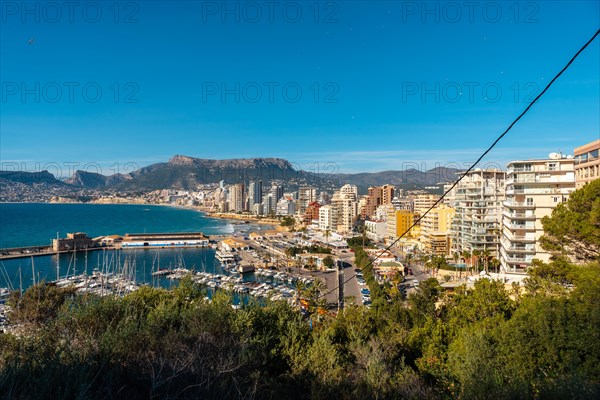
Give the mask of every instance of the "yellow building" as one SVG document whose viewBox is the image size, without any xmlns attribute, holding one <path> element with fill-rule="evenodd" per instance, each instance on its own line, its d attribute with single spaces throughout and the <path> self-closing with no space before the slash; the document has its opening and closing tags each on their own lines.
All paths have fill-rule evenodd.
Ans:
<svg viewBox="0 0 600 400">
<path fill-rule="evenodd" d="M 413 224 L 414 218 L 414 213 L 407 210 L 394 210 L 392 209 L 388 211 L 387 218 L 387 224 L 386 228 L 387 234 L 387 239 L 394 240 L 401 236 L 407 232 Z M 412 229 L 410 232 L 406 233 L 405 237 L 414 235 L 414 231 Z"/>
<path fill-rule="evenodd" d="M 442 205 L 432 209 L 421 221 L 421 232 L 420 239 L 425 252 L 437 255 L 449 255 L 450 245 L 450 240 L 449 233 L 455 209 L 446 205 Z"/>
</svg>

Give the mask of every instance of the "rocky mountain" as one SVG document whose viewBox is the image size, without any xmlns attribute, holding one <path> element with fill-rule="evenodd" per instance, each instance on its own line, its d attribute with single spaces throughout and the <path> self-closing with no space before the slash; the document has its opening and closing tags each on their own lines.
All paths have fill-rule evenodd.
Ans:
<svg viewBox="0 0 600 400">
<path fill-rule="evenodd" d="M 137 190 L 148 190 L 169 188 L 178 189 L 195 189 L 199 184 L 214 183 L 224 180 L 228 183 L 243 182 L 250 180 L 261 180 L 265 181 L 280 180 L 287 181 L 307 176 L 301 171 L 296 171 L 287 160 L 276 158 L 258 158 L 218 160 L 193 158 L 188 156 L 176 155 L 167 162 L 150 165 L 128 174 L 130 179 L 123 181 L 116 186 L 120 189 Z"/>
<path fill-rule="evenodd" d="M 0 171 L 0 179 L 5 180 L 5 182 L 15 182 L 25 184 L 41 184 L 41 183 L 53 185 L 65 185 L 65 183 L 55 178 L 51 173 L 46 170 L 39 172 L 11 171 Z"/>
<path fill-rule="evenodd" d="M 47 171 L 38 172 L 0 171 L 0 181 L 32 185 L 43 183 L 48 186 L 72 188 L 78 190 L 145 191 L 161 189 L 171 189 L 192 190 L 203 184 L 216 183 L 222 180 L 229 184 L 258 180 L 268 183 L 272 181 L 284 181 L 288 191 L 303 185 L 309 185 L 330 191 L 334 188 L 346 183 L 357 185 L 361 194 L 366 192 L 368 187 L 389 184 L 406 189 L 420 188 L 454 180 L 458 169 L 440 167 L 427 171 L 412 169 L 401 171 L 392 170 L 373 173 L 341 174 L 319 174 L 295 169 L 287 160 L 279 158 L 257 158 L 217 160 L 196 158 L 177 154 L 167 162 L 149 165 L 127 174 L 117 174 L 109 176 L 79 170 L 64 182 L 57 179 Z"/>
<path fill-rule="evenodd" d="M 125 181 L 132 179 L 130 175 L 118 174 L 107 176 L 101 174 L 78 170 L 76 170 L 72 177 L 66 180 L 65 182 L 71 185 L 92 189 L 102 188 L 116 185 Z"/>
</svg>

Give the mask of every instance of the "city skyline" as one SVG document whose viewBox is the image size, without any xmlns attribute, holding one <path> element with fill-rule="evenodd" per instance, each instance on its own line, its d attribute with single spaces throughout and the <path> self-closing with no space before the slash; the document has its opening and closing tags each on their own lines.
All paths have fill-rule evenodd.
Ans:
<svg viewBox="0 0 600 400">
<path fill-rule="evenodd" d="M 116 10 L 103 3 L 97 22 L 87 13 L 62 11 L 62 19 L 54 23 L 50 8 L 21 10 L 18 2 L 3 3 L 0 70 L 2 77 L 2 107 L 0 113 L 0 162 L 24 164 L 27 171 L 48 163 L 96 163 L 110 171 L 110 165 L 132 163 L 139 167 L 166 160 L 176 154 L 211 159 L 281 157 L 308 170 L 312 164 L 334 165 L 338 173 L 375 172 L 425 165 L 424 170 L 452 163 L 467 167 L 547 83 L 597 28 L 598 3 L 590 2 L 519 3 L 516 9 L 499 2 L 501 18 L 493 17 L 491 4 L 469 17 L 466 8 L 458 19 L 441 3 L 428 11 L 421 2 L 378 3 L 348 2 L 319 3 L 316 10 L 307 3 L 287 3 L 286 13 L 269 14 L 262 10 L 263 20 L 254 21 L 243 4 L 231 1 L 229 11 L 220 9 L 222 3 L 185 1 L 172 6 L 157 2 L 120 3 Z M 573 153 L 573 148 L 598 138 L 600 127 L 599 41 L 595 41 L 484 161 L 502 166 L 516 159 L 545 157 L 551 152 Z M 301 16 L 296 22 L 291 11 L 300 4 Z M 298 101 L 292 94 L 296 88 L 304 93 Z M 103 92 L 98 102 L 93 96 L 96 88 Z M 153 27 L 166 26 L 159 34 Z"/>
</svg>

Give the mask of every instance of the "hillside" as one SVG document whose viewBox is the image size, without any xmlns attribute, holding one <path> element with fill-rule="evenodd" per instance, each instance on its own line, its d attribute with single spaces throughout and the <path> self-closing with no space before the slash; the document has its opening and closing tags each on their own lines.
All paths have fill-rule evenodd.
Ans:
<svg viewBox="0 0 600 400">
<path fill-rule="evenodd" d="M 454 168 L 438 167 L 427 171 L 420 171 L 415 169 L 399 170 L 390 170 L 373 173 L 338 174 L 334 177 L 341 182 L 356 185 L 361 193 L 366 193 L 369 186 L 379 186 L 389 184 L 405 189 L 412 189 L 438 185 L 440 183 L 453 181 L 457 179 L 457 174 L 460 170 Z"/>
</svg>

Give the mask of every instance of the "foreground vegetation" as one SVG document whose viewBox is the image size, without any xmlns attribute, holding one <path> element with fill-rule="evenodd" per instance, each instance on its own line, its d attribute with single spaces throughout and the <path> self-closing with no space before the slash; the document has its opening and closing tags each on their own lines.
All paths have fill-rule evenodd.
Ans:
<svg viewBox="0 0 600 400">
<path fill-rule="evenodd" d="M 352 307 L 336 317 L 305 317 L 282 302 L 233 310 L 228 297 L 219 293 L 211 304 L 205 301 L 201 289 L 188 281 L 172 291 L 144 288 L 123 298 L 80 296 L 74 297 L 69 290 L 39 285 L 26 292 L 22 299 L 14 298 L 17 307 L 12 321 L 19 325 L 19 335 L 0 334 L 0 392 L 3 397 L 47 399 L 72 398 L 338 398 L 597 398 L 600 391 L 600 268 L 597 263 L 581 267 L 564 264 L 546 266 L 546 270 L 560 268 L 561 272 L 533 278 L 527 294 L 514 293 L 514 300 L 501 284 L 482 279 L 472 290 L 444 296 L 435 280 L 423 282 L 417 294 L 408 298 L 408 308 L 400 298 L 371 309 Z M 566 276 L 576 287 L 570 291 L 556 281 Z M 434 306 L 444 297 L 443 306 Z"/>
<path fill-rule="evenodd" d="M 20 296 L 16 294 L 10 299 L 14 309 L 10 319 L 18 328 L 15 334 L 0 334 L 0 396 L 7 398 L 61 399 L 66 398 L 162 398 L 371 399 L 435 398 L 600 399 L 600 265 L 596 253 L 600 246 L 600 193 L 578 211 L 590 218 L 578 220 L 584 232 L 583 236 L 555 225 L 548 240 L 557 251 L 556 259 L 548 264 L 537 263 L 523 287 L 506 288 L 503 284 L 483 279 L 470 290 L 463 286 L 452 293 L 444 292 L 434 278 L 421 283 L 417 292 L 406 300 L 386 288 L 375 289 L 372 308 L 351 307 L 336 315 L 304 315 L 282 302 L 246 306 L 235 311 L 229 297 L 221 292 L 209 304 L 201 288 L 186 279 L 173 291 L 145 287 L 123 298 L 73 295 L 72 290 L 39 284 Z M 568 249 L 560 245 L 559 235 L 569 235 L 569 241 L 585 241 L 587 252 L 574 260 L 568 257 Z M 363 268 L 369 264 L 364 252 L 358 251 L 357 261 Z M 367 267 L 363 269 L 368 283 L 375 287 Z M 568 205 L 559 209 L 560 217 L 570 211 Z"/>
</svg>

